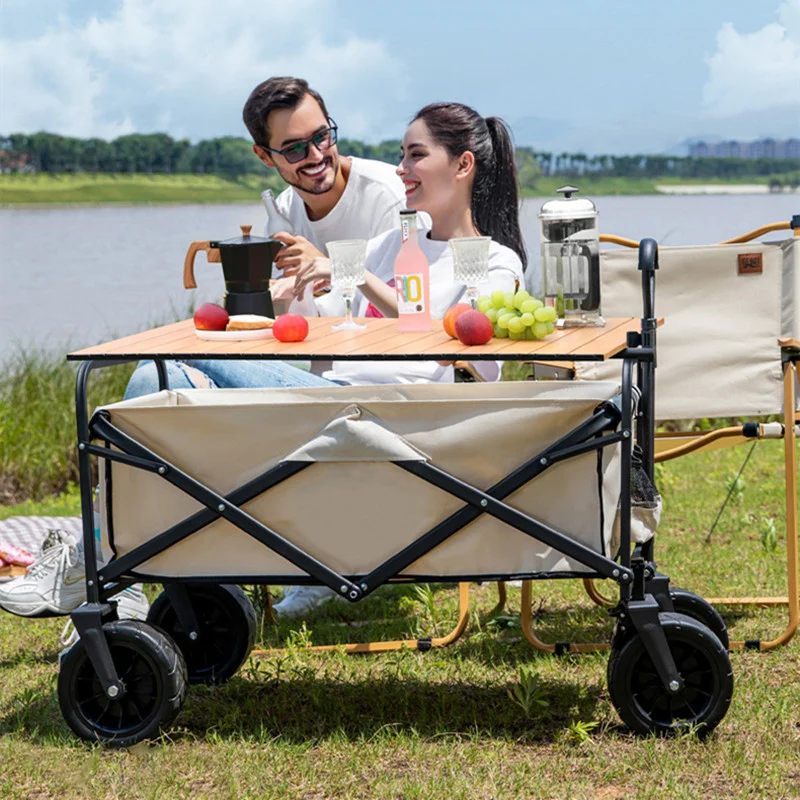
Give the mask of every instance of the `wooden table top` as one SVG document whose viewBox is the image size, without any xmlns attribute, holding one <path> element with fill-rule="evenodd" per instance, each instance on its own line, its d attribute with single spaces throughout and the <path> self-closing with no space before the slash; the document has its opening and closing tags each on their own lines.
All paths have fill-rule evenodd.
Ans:
<svg viewBox="0 0 800 800">
<path fill-rule="evenodd" d="M 192 320 L 185 320 L 70 353 L 68 360 L 146 359 L 150 358 L 201 359 L 370 360 L 479 360 L 596 361 L 608 359 L 625 348 L 627 332 L 640 330 L 640 320 L 636 318 L 607 318 L 605 327 L 557 329 L 543 341 L 513 341 L 509 339 L 493 339 L 485 345 L 468 346 L 445 335 L 440 321 L 432 320 L 432 331 L 420 333 L 398 333 L 396 319 L 360 319 L 368 327 L 357 331 L 332 331 L 330 327 L 342 318 L 321 317 L 309 319 L 310 331 L 306 340 L 298 343 L 281 343 L 271 338 L 251 341 L 205 341 L 196 336 Z"/>
</svg>

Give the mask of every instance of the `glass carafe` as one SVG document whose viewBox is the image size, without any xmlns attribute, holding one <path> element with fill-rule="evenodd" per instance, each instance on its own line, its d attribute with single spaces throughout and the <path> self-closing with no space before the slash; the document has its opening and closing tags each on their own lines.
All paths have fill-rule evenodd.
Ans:
<svg viewBox="0 0 800 800">
<path fill-rule="evenodd" d="M 539 215 L 541 222 L 541 251 L 543 292 L 545 304 L 556 308 L 559 325 L 566 327 L 587 326 L 601 326 L 605 324 L 600 312 L 599 240 L 597 224 L 597 211 L 592 201 L 570 197 L 578 189 L 568 186 L 557 190 L 565 195 L 564 199 L 549 201 L 543 205 Z"/>
</svg>

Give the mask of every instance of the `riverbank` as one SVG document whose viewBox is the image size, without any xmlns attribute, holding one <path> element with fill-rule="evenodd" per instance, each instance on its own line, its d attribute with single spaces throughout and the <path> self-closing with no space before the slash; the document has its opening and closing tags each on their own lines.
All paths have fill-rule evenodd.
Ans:
<svg viewBox="0 0 800 800">
<path fill-rule="evenodd" d="M 228 204 L 258 202 L 260 193 L 267 187 L 279 192 L 286 185 L 275 175 L 248 175 L 234 180 L 215 175 L 198 175 L 92 174 L 62 175 L 38 174 L 4 175 L 0 176 L 0 206 L 12 208 L 109 205 Z M 558 187 L 571 182 L 579 186 L 583 194 L 593 196 L 680 194 L 748 194 L 769 192 L 769 178 L 756 182 L 751 178 L 744 182 L 621 177 L 593 177 L 567 178 L 563 176 L 548 176 L 539 178 L 534 189 L 523 189 L 522 197 L 552 197 Z"/>
<path fill-rule="evenodd" d="M 776 188 L 763 184 L 685 184 L 668 185 L 659 184 L 656 188 L 660 194 L 681 195 L 753 195 L 776 194 L 800 194 L 800 188 L 787 186 Z"/>
</svg>

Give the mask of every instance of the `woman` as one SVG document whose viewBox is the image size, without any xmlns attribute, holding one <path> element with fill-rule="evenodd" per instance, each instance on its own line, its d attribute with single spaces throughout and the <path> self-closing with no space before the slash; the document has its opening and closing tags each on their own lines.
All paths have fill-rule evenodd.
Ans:
<svg viewBox="0 0 800 800">
<path fill-rule="evenodd" d="M 482 118 L 474 109 L 458 103 L 436 103 L 419 110 L 403 137 L 398 174 L 406 187 L 407 208 L 428 212 L 432 222 L 430 230 L 419 229 L 418 242 L 430 265 L 430 290 L 432 315 L 441 318 L 463 293 L 454 283 L 452 253 L 447 240 L 458 237 L 490 236 L 489 279 L 481 288 L 485 294 L 497 289 L 514 292 L 516 281 L 522 282 L 526 259 L 519 226 L 517 175 L 510 132 L 498 117 Z M 444 382 L 453 380 L 452 366 L 428 362 L 338 362 L 324 377 L 345 384 Z M 402 242 L 399 228 L 369 241 L 366 262 L 367 276 L 355 314 L 364 316 L 369 302 L 386 317 L 397 317 L 396 294 L 389 282 L 393 277 L 393 264 Z M 296 273 L 295 296 L 302 298 L 306 289 L 316 288 L 330 280 L 330 260 L 318 259 Z"/>
</svg>

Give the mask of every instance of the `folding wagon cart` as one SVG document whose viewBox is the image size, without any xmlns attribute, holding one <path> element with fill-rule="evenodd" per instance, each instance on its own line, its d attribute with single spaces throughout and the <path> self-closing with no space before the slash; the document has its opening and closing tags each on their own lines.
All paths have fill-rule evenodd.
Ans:
<svg viewBox="0 0 800 800">
<path fill-rule="evenodd" d="M 398 334 L 395 320 L 367 319 L 367 330 L 331 332 L 331 319 L 314 319 L 305 342 L 199 342 L 188 320 L 69 355 L 80 362 L 76 391 L 87 601 L 71 615 L 81 638 L 61 659 L 57 696 L 66 721 L 79 737 L 124 747 L 157 734 L 179 713 L 188 682 L 224 682 L 242 666 L 255 640 L 255 613 L 238 584 L 323 584 L 356 603 L 387 582 L 451 582 L 578 577 L 609 578 L 620 587 L 607 677 L 611 699 L 624 722 L 637 732 L 667 732 L 691 725 L 709 732 L 724 718 L 734 682 L 726 648 L 705 624 L 672 610 L 666 580 L 631 542 L 631 488 L 634 441 L 645 452 L 652 478 L 654 376 L 657 321 L 652 310 L 658 253 L 654 240 L 643 240 L 639 251 L 644 311 L 641 319 L 609 319 L 606 328 L 559 331 L 541 342 L 498 340 L 471 348 L 447 337 L 438 324 L 430 333 Z M 169 390 L 164 360 L 196 358 L 515 360 L 535 356 L 537 360 L 622 361 L 622 381 L 379 386 L 297 389 Z M 160 392 L 87 412 L 89 373 L 104 365 L 153 357 L 159 368 Z M 138 580 L 164 584 L 146 622 L 118 620 L 110 595 Z M 90 459 L 99 459 L 102 532 L 114 556 L 96 568 Z"/>
</svg>

